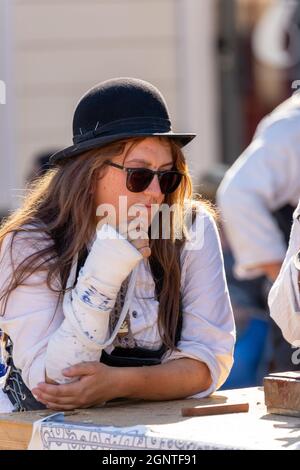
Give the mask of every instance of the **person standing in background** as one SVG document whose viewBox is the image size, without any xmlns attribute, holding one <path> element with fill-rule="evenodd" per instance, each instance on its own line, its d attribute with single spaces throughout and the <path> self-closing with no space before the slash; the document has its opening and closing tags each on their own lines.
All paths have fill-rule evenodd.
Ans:
<svg viewBox="0 0 300 470">
<path fill-rule="evenodd" d="M 261 297 L 267 306 L 267 296 L 270 286 L 275 280 L 280 270 L 286 252 L 292 220 L 292 214 L 298 202 L 300 195 L 300 94 L 295 93 L 261 121 L 251 143 L 226 174 L 217 193 L 217 201 L 220 208 L 226 234 L 233 252 L 235 261 L 234 268 L 234 274 L 240 279 L 260 279 Z M 281 370 L 293 368 L 290 346 L 283 339 L 280 330 L 271 321 L 271 336 L 272 358 L 269 370 Z"/>
</svg>

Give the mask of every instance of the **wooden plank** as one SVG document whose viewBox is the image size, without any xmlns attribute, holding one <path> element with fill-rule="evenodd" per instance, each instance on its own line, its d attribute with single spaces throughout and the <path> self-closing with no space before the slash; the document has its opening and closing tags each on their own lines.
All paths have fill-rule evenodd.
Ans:
<svg viewBox="0 0 300 470">
<path fill-rule="evenodd" d="M 26 450 L 31 437 L 32 431 L 32 425 L 28 423 L 16 422 L 4 422 L 0 424 L 0 450 Z"/>
<path fill-rule="evenodd" d="M 273 442 L 274 437 L 283 436 L 283 431 L 279 429 L 274 429 L 271 421 L 258 419 L 265 414 L 265 408 L 263 404 L 263 393 L 261 389 L 254 388 L 219 392 L 208 398 L 198 399 L 179 400 L 160 402 L 133 401 L 129 403 L 123 400 L 118 402 L 108 404 L 103 407 L 67 412 L 65 420 L 69 422 L 78 422 L 103 426 L 107 425 L 124 426 L 145 425 L 165 436 L 177 436 L 177 438 L 189 439 L 212 442 L 220 442 L 229 445 L 245 446 L 258 445 L 265 439 L 267 446 L 271 448 L 278 446 L 278 442 Z M 30 439 L 33 422 L 54 412 L 48 411 L 20 413 L 8 413 L 0 415 L 0 448 L 10 448 L 26 448 Z M 214 405 L 230 403 L 238 401 L 246 401 L 250 403 L 250 412 L 232 415 L 197 417 L 189 418 L 181 416 L 181 409 L 185 406 Z M 240 432 L 241 426 L 245 430 L 245 434 Z M 293 418 L 289 418 L 293 422 Z"/>
</svg>

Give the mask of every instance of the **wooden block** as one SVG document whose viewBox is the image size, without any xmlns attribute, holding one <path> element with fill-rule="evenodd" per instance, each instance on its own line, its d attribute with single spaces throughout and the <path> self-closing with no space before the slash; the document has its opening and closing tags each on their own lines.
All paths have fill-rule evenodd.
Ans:
<svg viewBox="0 0 300 470">
<path fill-rule="evenodd" d="M 264 383 L 265 403 L 267 407 L 267 411 L 271 413 L 283 415 L 300 417 L 300 372 L 284 372 L 282 373 L 272 374 L 264 378 Z"/>
<path fill-rule="evenodd" d="M 249 408 L 249 403 L 245 402 L 246 403 L 229 403 L 214 405 L 210 405 L 191 407 L 190 408 L 186 407 L 182 408 L 182 416 L 199 416 L 218 415 L 222 414 L 233 413 L 248 412 Z"/>
</svg>

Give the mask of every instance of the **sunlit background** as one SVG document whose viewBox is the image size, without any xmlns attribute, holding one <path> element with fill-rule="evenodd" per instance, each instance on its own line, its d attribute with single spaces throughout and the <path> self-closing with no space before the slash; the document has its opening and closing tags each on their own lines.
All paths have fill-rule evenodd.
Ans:
<svg viewBox="0 0 300 470">
<path fill-rule="evenodd" d="M 186 151 L 197 190 L 205 192 L 207 183 L 222 174 L 224 166 L 234 161 L 249 142 L 260 119 L 293 92 L 300 77 L 300 56 L 298 46 L 300 42 L 300 4 L 292 0 L 0 0 L 0 212 L 4 214 L 18 206 L 25 182 L 32 170 L 37 154 L 57 149 L 71 144 L 73 111 L 81 95 L 97 82 L 117 76 L 131 76 L 148 80 L 158 87 L 166 97 L 175 129 L 195 132 L 199 135 Z"/>
</svg>

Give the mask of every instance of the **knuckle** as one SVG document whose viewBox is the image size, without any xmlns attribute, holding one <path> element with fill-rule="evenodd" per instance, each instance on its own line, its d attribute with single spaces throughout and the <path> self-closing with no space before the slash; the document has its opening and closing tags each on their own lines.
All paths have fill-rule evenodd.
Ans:
<svg viewBox="0 0 300 470">
<path fill-rule="evenodd" d="M 86 364 L 83 370 L 84 375 L 88 376 L 89 375 L 93 375 L 96 371 L 97 368 L 96 363 L 91 362 Z"/>
</svg>

